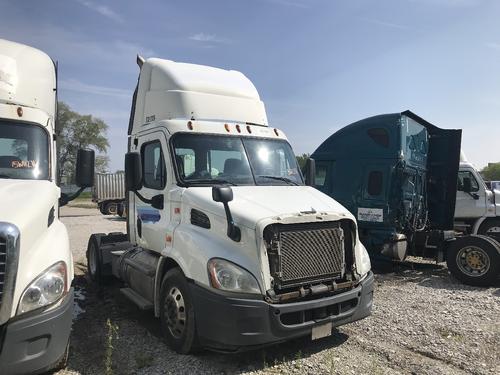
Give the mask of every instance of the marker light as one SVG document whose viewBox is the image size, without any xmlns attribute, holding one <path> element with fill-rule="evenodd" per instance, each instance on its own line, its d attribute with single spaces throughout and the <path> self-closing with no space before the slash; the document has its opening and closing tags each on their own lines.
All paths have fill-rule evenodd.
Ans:
<svg viewBox="0 0 500 375">
<path fill-rule="evenodd" d="M 18 107 L 17 109 L 17 113 L 19 117 L 22 117 L 23 115 L 23 111 L 22 107 Z"/>
<path fill-rule="evenodd" d="M 239 124 L 237 124 L 236 127 L 237 132 L 240 133 L 241 133 L 241 129 Z"/>
<path fill-rule="evenodd" d="M 189 130 L 193 130 L 193 125 L 191 121 L 188 121 L 187 126 Z"/>
<path fill-rule="evenodd" d="M 277 135 L 275 136 L 279 136 L 278 130 L 275 128 L 274 129 L 274 133 Z"/>
<path fill-rule="evenodd" d="M 249 134 L 250 133 L 251 135 L 252 131 L 251 128 L 248 124 L 247 126 L 247 130 Z"/>
<path fill-rule="evenodd" d="M 227 132 L 230 132 L 230 129 L 228 124 L 224 124 L 224 127 Z"/>
</svg>

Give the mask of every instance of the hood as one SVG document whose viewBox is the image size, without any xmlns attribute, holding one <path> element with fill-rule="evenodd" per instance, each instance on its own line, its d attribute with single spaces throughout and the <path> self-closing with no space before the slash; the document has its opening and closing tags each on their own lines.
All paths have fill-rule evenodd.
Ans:
<svg viewBox="0 0 500 375">
<path fill-rule="evenodd" d="M 7 222 L 16 225 L 20 231 L 22 240 L 21 245 L 23 248 L 28 247 L 47 230 L 49 213 L 52 207 L 56 204 L 59 194 L 59 190 L 51 181 L 33 180 L 0 179 L 0 222 Z"/>
<path fill-rule="evenodd" d="M 297 215 L 303 212 L 333 213 L 351 217 L 349 211 L 333 199 L 318 190 L 308 186 L 234 186 L 233 191 L 233 201 L 228 203 L 235 222 L 255 230 L 259 221 L 279 216 L 292 215 Z M 214 202 L 212 198 L 212 187 L 190 187 L 183 192 L 183 202 L 203 211 L 225 217 L 224 209 L 222 203 Z"/>
</svg>

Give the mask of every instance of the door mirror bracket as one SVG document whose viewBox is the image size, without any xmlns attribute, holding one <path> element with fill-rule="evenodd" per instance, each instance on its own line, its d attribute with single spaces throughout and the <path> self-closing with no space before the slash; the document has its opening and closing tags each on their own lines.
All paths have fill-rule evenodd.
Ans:
<svg viewBox="0 0 500 375">
<path fill-rule="evenodd" d="M 219 202 L 223 203 L 226 215 L 227 223 L 228 223 L 227 230 L 227 236 L 237 243 L 241 240 L 241 231 L 239 227 L 235 225 L 228 203 L 233 200 L 233 192 L 230 186 L 214 186 L 212 189 L 212 197 L 215 202 Z"/>
</svg>

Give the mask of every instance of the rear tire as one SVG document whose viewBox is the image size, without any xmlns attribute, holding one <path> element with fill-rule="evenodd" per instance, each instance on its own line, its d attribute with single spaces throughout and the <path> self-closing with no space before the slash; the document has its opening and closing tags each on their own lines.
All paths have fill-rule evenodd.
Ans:
<svg viewBox="0 0 500 375">
<path fill-rule="evenodd" d="M 104 210 L 106 213 L 106 215 L 116 215 L 117 213 L 117 203 L 113 202 L 106 202 L 104 205 Z"/>
<path fill-rule="evenodd" d="M 92 281 L 98 284 L 103 284 L 104 278 L 102 272 L 102 256 L 100 251 L 101 239 L 106 234 L 102 233 L 92 234 L 89 239 L 87 249 L 87 267 L 89 276 Z"/>
<path fill-rule="evenodd" d="M 493 284 L 498 277 L 500 268 L 500 253 L 499 255 L 500 244 L 493 239 L 486 236 L 476 235 L 471 235 L 457 238 L 450 246 L 447 252 L 447 262 L 448 268 L 453 276 L 465 284 L 476 286 L 488 286 Z"/>
<path fill-rule="evenodd" d="M 161 288 L 160 309 L 160 318 L 162 330 L 166 341 L 170 347 L 178 353 L 183 354 L 188 354 L 194 352 L 198 348 L 198 344 L 194 308 L 188 283 L 182 271 L 178 268 L 174 268 L 166 273 L 163 279 Z"/>
</svg>

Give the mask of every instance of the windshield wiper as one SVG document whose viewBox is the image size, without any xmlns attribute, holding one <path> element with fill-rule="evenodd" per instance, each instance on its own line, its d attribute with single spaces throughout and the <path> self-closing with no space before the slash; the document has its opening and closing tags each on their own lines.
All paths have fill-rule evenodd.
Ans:
<svg viewBox="0 0 500 375">
<path fill-rule="evenodd" d="M 286 177 L 277 176 L 263 175 L 259 175 L 256 177 L 259 177 L 271 179 L 283 181 L 289 184 L 298 186 L 299 184 L 296 182 Z"/>
<path fill-rule="evenodd" d="M 193 184 L 193 183 L 196 184 L 197 183 L 204 184 L 208 183 L 209 184 L 226 184 L 234 186 L 237 186 L 237 184 L 233 182 L 227 180 L 221 179 L 215 178 L 217 179 L 199 179 L 189 180 L 185 180 L 186 183 Z"/>
</svg>

